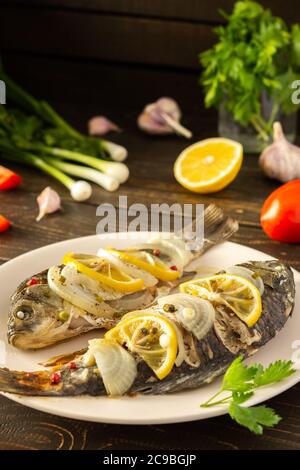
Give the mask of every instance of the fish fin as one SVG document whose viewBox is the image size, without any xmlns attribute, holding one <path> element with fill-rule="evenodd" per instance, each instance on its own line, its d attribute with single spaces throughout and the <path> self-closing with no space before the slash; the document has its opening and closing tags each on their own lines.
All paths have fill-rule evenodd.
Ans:
<svg viewBox="0 0 300 470">
<path fill-rule="evenodd" d="M 13 393 L 23 395 L 32 395 L 39 396 L 37 395 L 45 396 L 58 395 L 61 388 L 61 384 L 55 385 L 51 383 L 51 372 L 49 371 L 25 372 L 13 371 L 6 368 L 0 368 L 0 391 L 3 392 Z"/>
<path fill-rule="evenodd" d="M 230 217 L 226 216 L 223 210 L 219 207 L 214 204 L 210 204 L 204 211 L 204 241 L 203 246 L 201 250 L 201 254 L 208 250 L 209 248 L 230 238 L 234 233 L 238 231 L 239 225 L 237 220 Z"/>
<path fill-rule="evenodd" d="M 45 361 L 39 363 L 39 365 L 41 365 L 44 367 L 48 367 L 61 366 L 68 363 L 73 360 L 77 358 L 78 356 L 82 356 L 87 350 L 87 348 L 83 348 L 83 349 L 70 353 L 54 356 Z"/>
</svg>

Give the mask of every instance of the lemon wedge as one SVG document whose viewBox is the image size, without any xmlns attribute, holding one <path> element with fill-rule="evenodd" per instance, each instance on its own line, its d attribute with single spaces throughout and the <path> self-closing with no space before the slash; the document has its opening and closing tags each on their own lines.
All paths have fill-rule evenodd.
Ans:
<svg viewBox="0 0 300 470">
<path fill-rule="evenodd" d="M 181 292 L 199 296 L 210 301 L 215 305 L 220 304 L 225 306 L 237 315 L 248 327 L 252 327 L 257 322 L 261 315 L 262 311 L 262 307 L 261 296 L 256 286 L 251 282 L 245 278 L 238 276 L 225 273 L 195 280 L 189 281 L 181 284 L 180 289 Z"/>
<path fill-rule="evenodd" d="M 127 346 L 128 350 L 139 355 L 153 371 L 159 380 L 161 380 L 169 374 L 173 367 L 177 356 L 178 344 L 176 331 L 171 321 L 162 316 L 151 313 L 139 312 L 133 312 L 121 320 L 119 324 L 105 334 L 105 339 L 116 340 L 119 344 Z"/>
<path fill-rule="evenodd" d="M 233 181 L 240 170 L 243 158 L 243 149 L 242 145 L 235 141 L 223 138 L 212 138 L 197 142 L 184 150 L 177 159 L 174 166 L 174 175 L 177 181 L 184 187 L 192 191 L 200 193 L 210 193 L 220 191 Z"/>
</svg>

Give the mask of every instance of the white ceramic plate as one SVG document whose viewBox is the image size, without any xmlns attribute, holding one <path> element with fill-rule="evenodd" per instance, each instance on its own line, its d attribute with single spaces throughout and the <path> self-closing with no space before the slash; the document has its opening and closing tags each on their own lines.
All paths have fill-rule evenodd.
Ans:
<svg viewBox="0 0 300 470">
<path fill-rule="evenodd" d="M 161 396 L 144 396 L 115 398 L 82 396 L 73 398 L 65 397 L 27 397 L 8 394 L 3 394 L 11 399 L 24 405 L 43 411 L 66 417 L 97 422 L 128 424 L 153 424 L 179 422 L 203 419 L 226 413 L 226 408 L 222 407 L 206 409 L 199 406 L 216 392 L 220 384 L 220 379 L 211 384 L 201 387 L 196 390 Z M 87 340 L 100 335 L 99 331 L 95 331 L 65 343 L 34 352 L 21 352 L 6 343 L 6 324 L 10 296 L 23 279 L 48 267 L 52 264 L 59 263 L 64 253 L 71 251 L 77 252 L 96 253 L 99 248 L 109 245 L 121 248 L 134 244 L 136 240 L 119 240 L 117 236 L 105 235 L 92 236 L 69 240 L 38 249 L 11 260 L 0 267 L 0 284 L 1 288 L 0 305 L 0 366 L 18 370 L 31 371 L 40 369 L 37 363 L 54 355 L 77 350 L 87 345 Z M 290 359 L 293 353 L 292 344 L 295 340 L 300 340 L 300 274 L 296 271 L 297 295 L 294 313 L 281 332 L 255 355 L 255 361 L 267 364 L 278 359 Z M 223 268 L 241 262 L 252 260 L 267 260 L 271 257 L 261 252 L 238 244 L 226 242 L 206 252 L 197 263 L 203 266 L 204 271 L 209 267 Z M 280 383 L 260 390 L 248 404 L 254 404 L 268 399 L 288 389 L 300 380 L 300 369 L 291 377 Z M 140 232 L 139 241 L 147 240 L 148 235 Z"/>
</svg>

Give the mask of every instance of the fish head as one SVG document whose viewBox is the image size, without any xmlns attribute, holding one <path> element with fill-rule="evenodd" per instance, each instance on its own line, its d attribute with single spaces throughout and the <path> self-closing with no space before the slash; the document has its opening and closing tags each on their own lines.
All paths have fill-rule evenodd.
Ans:
<svg viewBox="0 0 300 470">
<path fill-rule="evenodd" d="M 63 300 L 50 290 L 47 283 L 42 282 L 31 286 L 21 285 L 13 296 L 12 299 L 8 322 L 8 342 L 14 346 L 21 349 L 31 349 L 43 347 L 51 344 L 56 336 L 68 327 L 67 322 L 62 322 L 59 317 L 59 313 L 64 310 Z"/>
</svg>

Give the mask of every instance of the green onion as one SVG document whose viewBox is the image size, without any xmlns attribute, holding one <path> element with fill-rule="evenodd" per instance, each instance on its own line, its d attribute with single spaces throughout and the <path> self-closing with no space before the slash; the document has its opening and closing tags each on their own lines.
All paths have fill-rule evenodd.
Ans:
<svg viewBox="0 0 300 470">
<path fill-rule="evenodd" d="M 115 179 L 120 183 L 124 183 L 129 177 L 129 172 L 128 168 L 125 164 L 118 162 L 113 162 L 104 160 L 77 152 L 72 151 L 55 147 L 51 147 L 41 144 L 29 144 L 25 147 L 31 150 L 40 152 L 51 155 L 53 157 L 57 157 L 61 159 L 70 160 L 89 166 L 98 170 Z M 80 176 L 78 173 L 76 176 Z"/>
<path fill-rule="evenodd" d="M 115 191 L 119 186 L 119 182 L 113 177 L 93 169 L 78 165 L 76 165 L 57 160 L 49 157 L 45 157 L 45 161 L 54 167 L 66 173 L 71 175 L 80 177 L 91 181 L 97 184 L 102 187 L 108 191 Z"/>
<path fill-rule="evenodd" d="M 0 149 L 3 154 L 3 158 L 18 163 L 22 163 L 39 169 L 55 178 L 68 188 L 73 199 L 77 201 L 83 201 L 88 199 L 92 193 L 91 185 L 85 181 L 75 181 L 57 168 L 53 167 L 43 159 L 37 156 L 14 147 L 4 142 L 0 141 Z"/>
<path fill-rule="evenodd" d="M 127 157 L 128 153 L 126 148 L 112 142 L 101 139 L 83 135 L 71 126 L 54 110 L 50 104 L 44 101 L 39 101 L 17 84 L 9 77 L 6 74 L 1 68 L 0 70 L 0 78 L 5 82 L 8 95 L 11 100 L 27 111 L 39 116 L 43 120 L 49 124 L 61 129 L 65 132 L 65 134 L 77 139 L 84 141 L 86 140 L 96 142 L 100 155 L 105 158 L 105 151 L 111 159 L 119 162 L 124 161 Z"/>
</svg>

